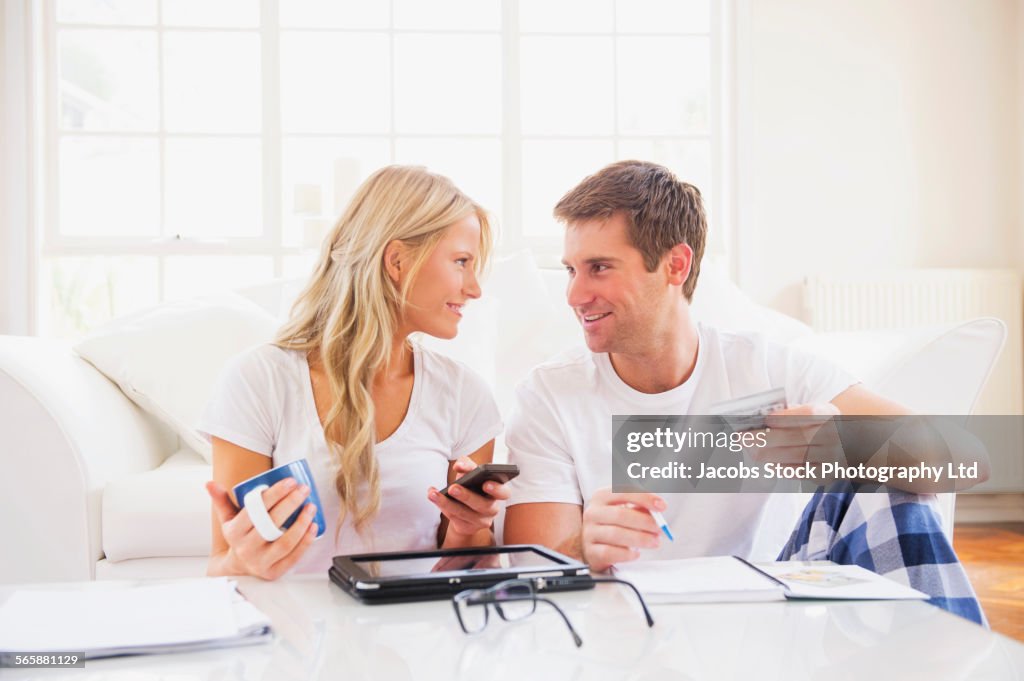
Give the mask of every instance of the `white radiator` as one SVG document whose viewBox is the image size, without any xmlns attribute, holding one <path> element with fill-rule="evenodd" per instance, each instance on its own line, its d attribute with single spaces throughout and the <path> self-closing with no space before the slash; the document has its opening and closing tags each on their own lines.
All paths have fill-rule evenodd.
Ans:
<svg viewBox="0 0 1024 681">
<path fill-rule="evenodd" d="M 815 330 L 827 332 L 891 329 L 954 323 L 980 317 L 995 317 L 1004 321 L 1008 328 L 1007 343 L 979 400 L 975 412 L 979 414 L 1021 414 L 1024 400 L 1024 348 L 1022 342 L 1024 303 L 1021 280 L 1016 272 L 1009 270 L 955 269 L 923 269 L 849 276 L 818 276 L 805 280 L 804 298 L 806 319 Z"/>
</svg>

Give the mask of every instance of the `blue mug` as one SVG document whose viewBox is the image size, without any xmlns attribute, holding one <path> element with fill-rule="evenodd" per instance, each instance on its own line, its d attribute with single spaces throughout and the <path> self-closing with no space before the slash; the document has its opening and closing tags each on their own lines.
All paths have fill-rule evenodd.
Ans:
<svg viewBox="0 0 1024 681">
<path fill-rule="evenodd" d="M 327 530 L 319 495 L 307 459 L 299 459 L 264 472 L 235 485 L 233 489 L 235 497 L 238 501 L 240 508 L 245 508 L 249 503 L 249 514 L 258 532 L 268 541 L 272 541 L 279 537 L 282 529 L 287 529 L 294 523 L 307 503 L 313 503 L 316 508 L 315 522 L 318 528 L 317 539 Z M 275 528 L 262 499 L 262 492 L 276 483 L 291 476 L 301 485 L 306 485 L 311 489 L 305 503 L 286 519 L 280 528 Z"/>
</svg>

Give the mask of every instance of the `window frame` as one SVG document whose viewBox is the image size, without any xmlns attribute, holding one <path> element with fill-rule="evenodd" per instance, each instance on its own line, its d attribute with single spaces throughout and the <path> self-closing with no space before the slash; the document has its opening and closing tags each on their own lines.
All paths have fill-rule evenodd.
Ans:
<svg viewBox="0 0 1024 681">
<path fill-rule="evenodd" d="M 284 140 L 297 137 L 382 137 L 344 133 L 283 133 L 280 114 L 280 41 L 284 31 L 300 30 L 280 27 L 278 17 L 279 0 L 260 0 L 260 24 L 253 28 L 163 26 L 161 0 L 156 0 L 157 20 L 153 25 L 126 25 L 57 23 L 56 0 L 46 0 L 32 11 L 40 44 L 37 54 L 44 71 L 35 98 L 35 120 L 42 124 L 33 148 L 39 163 L 39 181 L 34 183 L 37 209 L 31 228 L 37 256 L 29 274 L 30 332 L 35 333 L 42 313 L 42 259 L 81 256 L 147 256 L 155 258 L 159 301 L 166 300 L 166 258 L 173 256 L 269 256 L 275 278 L 283 275 L 285 257 L 307 254 L 306 248 L 283 245 L 282 164 Z M 519 27 L 519 0 L 500 0 L 501 85 L 501 201 L 499 255 L 530 249 L 542 267 L 559 267 L 561 237 L 524 235 L 522 160 L 524 140 L 543 139 L 566 140 L 611 140 L 616 158 L 621 140 L 652 138 L 678 140 L 697 139 L 709 142 L 712 190 L 709 212 L 716 219 L 707 258 L 723 261 L 736 277 L 738 266 L 736 214 L 735 0 L 710 1 L 711 21 L 708 33 L 669 32 L 658 34 L 618 32 L 616 19 L 611 32 L 522 32 Z M 700 35 L 710 40 L 709 132 L 689 135 L 624 135 L 619 133 L 617 93 L 613 93 L 616 127 L 610 135 L 524 135 L 521 128 L 520 38 L 536 36 L 610 36 L 615 47 L 619 37 Z M 156 132 L 61 131 L 57 33 L 63 29 L 154 31 L 157 40 L 158 96 L 158 123 Z M 86 237 L 59 234 L 59 148 L 62 137 L 157 138 L 160 158 L 160 237 Z M 260 36 L 262 129 L 257 133 L 168 133 L 164 128 L 164 35 L 175 32 L 246 32 Z M 228 237 L 211 241 L 166 234 L 166 141 L 170 138 L 212 138 L 259 138 L 261 145 L 262 177 L 262 233 L 256 237 Z M 453 33 L 494 34 L 494 30 L 395 29 L 394 0 L 389 0 L 391 12 L 388 29 L 313 29 L 339 33 L 387 33 L 391 52 L 391 117 L 388 134 L 391 163 L 395 159 L 397 139 L 438 137 L 468 139 L 482 136 L 468 134 L 420 135 L 396 132 L 395 124 L 395 35 L 407 33 L 432 35 Z M 618 88 L 617 68 L 612 81 Z M 612 60 L 617 65 L 617 47 Z"/>
</svg>

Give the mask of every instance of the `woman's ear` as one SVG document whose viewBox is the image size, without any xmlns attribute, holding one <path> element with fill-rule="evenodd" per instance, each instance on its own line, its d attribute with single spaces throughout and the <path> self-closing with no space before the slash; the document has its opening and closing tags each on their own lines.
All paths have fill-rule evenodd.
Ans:
<svg viewBox="0 0 1024 681">
<path fill-rule="evenodd" d="M 384 253 L 384 265 L 388 275 L 395 284 L 400 283 L 403 276 L 403 267 L 406 263 L 407 248 L 404 243 L 398 240 L 393 240 L 387 244 Z"/>
</svg>

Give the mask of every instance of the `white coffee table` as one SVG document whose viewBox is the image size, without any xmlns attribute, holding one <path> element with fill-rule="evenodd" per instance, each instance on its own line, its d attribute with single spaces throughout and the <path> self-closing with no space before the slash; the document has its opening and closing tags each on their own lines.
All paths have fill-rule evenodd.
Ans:
<svg viewBox="0 0 1024 681">
<path fill-rule="evenodd" d="M 549 594 L 564 609 L 585 642 L 576 649 L 565 626 L 552 609 L 542 607 L 529 620 L 505 624 L 492 613 L 487 630 L 472 637 L 461 632 L 449 601 L 377 606 L 361 605 L 321 576 L 305 576 L 270 583 L 241 577 L 238 587 L 272 619 L 277 635 L 272 643 L 197 653 L 105 659 L 86 662 L 85 669 L 0 670 L 0 678 L 23 679 L 259 680 L 274 681 L 321 679 L 334 681 L 424 679 L 487 681 L 549 679 L 648 679 L 658 681 L 689 679 L 829 679 L 1024 679 L 1024 645 L 920 602 L 805 602 L 650 606 L 657 624 L 649 630 L 632 594 L 617 585 L 601 585 L 593 591 Z M 7 599 L 17 586 L 0 585 L 0 604 Z"/>
</svg>

